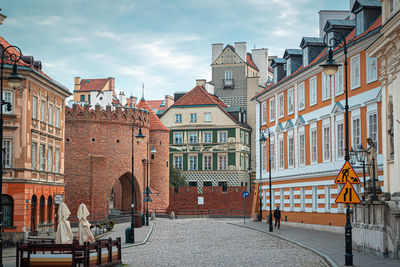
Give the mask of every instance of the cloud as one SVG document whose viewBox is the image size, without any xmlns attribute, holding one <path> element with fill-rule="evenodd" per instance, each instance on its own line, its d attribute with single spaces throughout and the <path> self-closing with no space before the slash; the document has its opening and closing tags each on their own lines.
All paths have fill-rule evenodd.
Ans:
<svg viewBox="0 0 400 267">
<path fill-rule="evenodd" d="M 51 26 L 55 27 L 55 26 L 63 21 L 63 18 L 59 16 L 53 16 L 45 17 L 39 16 L 41 17 L 36 16 L 36 17 L 31 18 L 35 24 L 37 24 L 43 26 Z"/>
</svg>

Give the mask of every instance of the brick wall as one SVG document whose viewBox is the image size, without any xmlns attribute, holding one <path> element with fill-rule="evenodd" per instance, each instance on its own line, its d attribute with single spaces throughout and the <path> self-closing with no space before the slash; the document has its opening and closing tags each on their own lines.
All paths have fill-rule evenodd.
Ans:
<svg viewBox="0 0 400 267">
<path fill-rule="evenodd" d="M 174 211 L 180 214 L 179 211 L 218 210 L 227 212 L 235 209 L 237 215 L 242 215 L 244 202 L 243 201 L 242 192 L 246 190 L 246 186 L 234 186 L 232 187 L 228 187 L 228 192 L 222 192 L 222 187 L 203 187 L 203 193 L 197 193 L 197 187 L 180 187 L 178 193 L 174 192 L 173 188 L 170 189 L 170 205 L 167 211 Z M 246 198 L 246 214 L 248 214 L 251 210 L 253 194 L 250 194 L 248 198 Z M 198 205 L 198 197 L 204 197 L 204 205 Z"/>
</svg>

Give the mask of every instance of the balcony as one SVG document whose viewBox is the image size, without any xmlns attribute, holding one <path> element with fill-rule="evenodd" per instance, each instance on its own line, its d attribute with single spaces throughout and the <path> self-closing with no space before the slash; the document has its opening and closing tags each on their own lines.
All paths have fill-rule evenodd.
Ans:
<svg viewBox="0 0 400 267">
<path fill-rule="evenodd" d="M 223 88 L 226 89 L 233 89 L 234 87 L 234 80 L 232 79 L 223 79 Z"/>
</svg>

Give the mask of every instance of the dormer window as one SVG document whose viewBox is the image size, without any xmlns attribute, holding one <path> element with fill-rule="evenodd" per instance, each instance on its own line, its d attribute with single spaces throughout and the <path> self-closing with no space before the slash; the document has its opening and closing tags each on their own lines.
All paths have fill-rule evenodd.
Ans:
<svg viewBox="0 0 400 267">
<path fill-rule="evenodd" d="M 357 36 L 361 35 L 364 31 L 364 25 L 363 12 L 360 12 L 356 14 L 356 34 Z"/>
<path fill-rule="evenodd" d="M 286 65 L 285 63 L 286 68 L 287 76 L 291 75 L 291 61 L 290 57 L 287 61 Z"/>
<path fill-rule="evenodd" d="M 305 47 L 303 50 L 303 67 L 306 67 L 308 64 L 308 47 Z"/>
<path fill-rule="evenodd" d="M 277 83 L 278 75 L 278 70 L 276 66 L 274 69 L 273 80 L 275 85 Z"/>
</svg>

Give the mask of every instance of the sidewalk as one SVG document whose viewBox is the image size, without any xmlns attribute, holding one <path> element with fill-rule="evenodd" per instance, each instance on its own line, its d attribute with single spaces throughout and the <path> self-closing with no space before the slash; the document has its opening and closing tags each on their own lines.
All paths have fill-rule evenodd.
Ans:
<svg viewBox="0 0 400 267">
<path fill-rule="evenodd" d="M 246 222 L 246 225 L 241 222 L 232 222 L 231 224 L 256 230 L 282 238 L 295 243 L 318 253 L 334 265 L 335 263 L 339 266 L 344 266 L 345 256 L 345 238 L 344 234 L 341 234 L 323 231 L 319 231 L 289 226 L 282 224 L 280 230 L 275 230 L 270 234 L 266 222 Z M 354 266 L 400 266 L 400 261 L 385 258 L 381 258 L 360 253 L 353 249 L 353 262 Z"/>
</svg>

